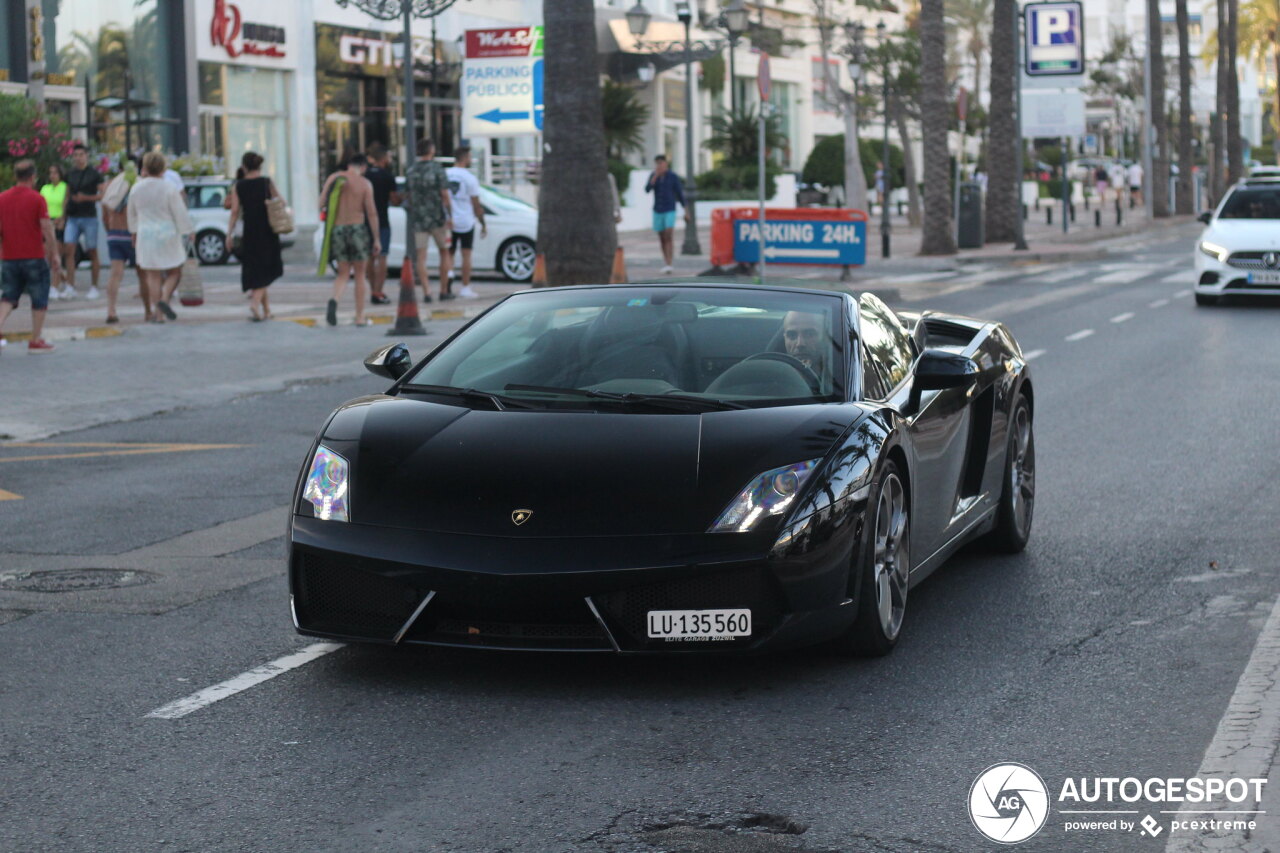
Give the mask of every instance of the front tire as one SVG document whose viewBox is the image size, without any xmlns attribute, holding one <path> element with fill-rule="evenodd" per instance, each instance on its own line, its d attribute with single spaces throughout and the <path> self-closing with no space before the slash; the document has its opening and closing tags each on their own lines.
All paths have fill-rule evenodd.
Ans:
<svg viewBox="0 0 1280 853">
<path fill-rule="evenodd" d="M 195 254 L 202 265 L 221 265 L 227 262 L 229 255 L 226 246 L 226 236 L 215 230 L 210 229 L 198 232 L 195 242 Z"/>
<path fill-rule="evenodd" d="M 526 238 L 520 237 L 514 237 L 503 243 L 498 252 L 496 267 L 508 280 L 521 283 L 530 281 L 533 277 L 536 260 L 536 249 L 534 243 Z"/>
<path fill-rule="evenodd" d="M 1197 293 L 1195 295 L 1195 302 L 1197 306 L 1207 307 L 1219 305 L 1220 297 L 1213 295 Z"/>
<path fill-rule="evenodd" d="M 860 543 L 854 555 L 849 591 L 857 601 L 856 622 L 836 644 L 843 652 L 861 656 L 884 656 L 893 650 L 899 637 L 905 614 L 911 564 L 909 550 L 909 505 L 904 484 L 895 462 L 885 462 L 868 499 L 868 513 Z"/>
<path fill-rule="evenodd" d="M 1035 457 L 1033 423 L 1030 404 L 1025 394 L 1019 394 L 1011 415 L 1002 493 L 997 512 L 997 525 L 987 539 L 993 549 L 1006 553 L 1018 553 L 1025 549 L 1031 530 L 1034 510 L 1035 490 Z"/>
</svg>

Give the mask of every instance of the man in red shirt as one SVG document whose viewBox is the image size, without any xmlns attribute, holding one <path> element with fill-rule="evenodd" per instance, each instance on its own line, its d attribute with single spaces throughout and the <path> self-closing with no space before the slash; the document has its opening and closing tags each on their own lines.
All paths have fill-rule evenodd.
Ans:
<svg viewBox="0 0 1280 853">
<path fill-rule="evenodd" d="M 27 348 L 30 353 L 48 352 L 53 349 L 41 336 L 47 309 L 50 284 L 50 267 L 61 270 L 55 235 L 45 200 L 34 188 L 36 169 L 31 159 L 16 163 L 14 170 L 16 186 L 0 194 L 0 316 L 0 327 L 18 304 L 23 292 L 29 296 L 32 312 L 32 336 Z"/>
</svg>

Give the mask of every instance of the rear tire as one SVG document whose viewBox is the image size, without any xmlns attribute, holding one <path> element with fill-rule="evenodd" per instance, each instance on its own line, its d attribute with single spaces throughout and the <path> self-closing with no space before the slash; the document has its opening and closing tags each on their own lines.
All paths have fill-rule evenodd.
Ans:
<svg viewBox="0 0 1280 853">
<path fill-rule="evenodd" d="M 1220 297 L 1213 295 L 1195 293 L 1195 302 L 1197 306 L 1207 307 L 1219 305 Z"/>
<path fill-rule="evenodd" d="M 195 239 L 195 256 L 202 265 L 221 265 L 227 262 L 229 255 L 226 245 L 226 237 L 221 233 L 211 229 L 207 229 L 198 233 Z"/>
<path fill-rule="evenodd" d="M 835 643 L 838 649 L 847 654 L 870 657 L 887 655 L 896 646 L 904 619 L 911 565 L 909 547 L 909 506 L 904 483 L 895 463 L 887 459 L 871 490 L 863 533 L 852 559 L 849 594 L 857 601 L 856 623 Z"/>
<path fill-rule="evenodd" d="M 510 281 L 521 283 L 529 282 L 533 278 L 536 258 L 536 249 L 534 243 L 524 237 L 514 237 L 503 243 L 498 252 L 495 267 Z"/>
<path fill-rule="evenodd" d="M 1010 419 L 1003 487 L 997 512 L 997 525 L 987 538 L 987 543 L 995 550 L 1005 553 L 1018 553 L 1025 549 L 1030 535 L 1034 511 L 1035 487 L 1035 460 L 1034 437 L 1031 407 L 1027 397 L 1020 393 L 1014 405 Z"/>
</svg>

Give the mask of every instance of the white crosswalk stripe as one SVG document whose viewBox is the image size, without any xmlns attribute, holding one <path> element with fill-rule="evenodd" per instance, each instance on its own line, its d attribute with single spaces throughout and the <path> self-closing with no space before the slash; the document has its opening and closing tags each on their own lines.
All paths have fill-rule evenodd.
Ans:
<svg viewBox="0 0 1280 853">
<path fill-rule="evenodd" d="M 1143 266 L 1139 267 L 1124 269 L 1106 274 L 1095 279 L 1098 284 L 1125 284 L 1132 283 L 1151 275 L 1156 271 L 1152 266 Z"/>
</svg>

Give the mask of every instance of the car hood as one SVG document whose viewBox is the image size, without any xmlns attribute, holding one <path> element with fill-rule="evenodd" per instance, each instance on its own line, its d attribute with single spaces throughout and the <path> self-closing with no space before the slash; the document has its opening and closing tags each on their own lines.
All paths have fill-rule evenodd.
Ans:
<svg viewBox="0 0 1280 853">
<path fill-rule="evenodd" d="M 402 397 L 375 397 L 354 401 L 336 412 L 321 441 L 351 461 L 351 514 L 355 523 L 492 536 L 549 537 L 703 533 L 750 480 L 768 469 L 824 456 L 863 410 L 853 405 L 809 405 L 691 414 L 478 410 Z M 531 514 L 518 526 L 512 517 L 519 510 Z"/>
<path fill-rule="evenodd" d="M 1275 220 L 1235 219 L 1218 219 L 1203 232 L 1201 239 L 1221 245 L 1233 252 L 1255 250 L 1280 249 L 1280 223 Z"/>
</svg>

